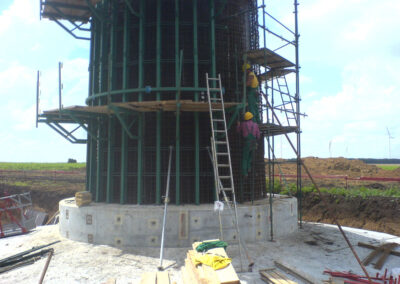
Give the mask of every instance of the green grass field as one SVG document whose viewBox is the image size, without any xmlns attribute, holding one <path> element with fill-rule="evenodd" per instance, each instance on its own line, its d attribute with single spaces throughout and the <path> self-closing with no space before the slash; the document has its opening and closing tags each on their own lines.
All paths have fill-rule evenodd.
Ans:
<svg viewBox="0 0 400 284">
<path fill-rule="evenodd" d="M 376 166 L 382 169 L 387 170 L 394 170 L 400 167 L 400 165 L 398 164 L 376 164 Z"/>
<path fill-rule="evenodd" d="M 53 170 L 60 171 L 67 171 L 80 170 L 85 168 L 86 167 L 86 163 L 20 163 L 4 162 L 0 162 L 0 170 L 24 170 L 28 171 L 30 170 L 55 171 Z"/>
</svg>

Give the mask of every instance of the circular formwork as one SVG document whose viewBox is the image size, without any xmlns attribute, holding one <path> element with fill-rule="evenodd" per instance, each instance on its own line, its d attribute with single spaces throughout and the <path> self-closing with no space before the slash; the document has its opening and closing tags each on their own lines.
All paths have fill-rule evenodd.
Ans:
<svg viewBox="0 0 400 284">
<path fill-rule="evenodd" d="M 164 206 L 148 205 L 124 205 L 100 203 L 92 203 L 87 206 L 77 207 L 74 198 L 60 200 L 60 232 L 62 236 L 77 241 L 123 247 L 160 247 L 162 227 L 163 223 Z M 220 228 L 218 213 L 214 212 L 212 203 L 205 205 L 168 205 L 165 232 L 165 247 L 189 247 L 193 242 L 202 240 L 219 238 Z M 271 239 L 270 207 L 268 198 L 251 204 L 242 204 L 238 206 L 238 219 L 241 239 L 247 242 L 267 241 Z M 272 222 L 273 235 L 274 239 L 293 233 L 297 230 L 297 199 L 293 197 L 275 195 L 273 199 Z M 224 240 L 228 242 L 237 240 L 237 235 L 235 228 L 232 224 L 232 218 L 227 207 L 221 214 Z"/>
</svg>

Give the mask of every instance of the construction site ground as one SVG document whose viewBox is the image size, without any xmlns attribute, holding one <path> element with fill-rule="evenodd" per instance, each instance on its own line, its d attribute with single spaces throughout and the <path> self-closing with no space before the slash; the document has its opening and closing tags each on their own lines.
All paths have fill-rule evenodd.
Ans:
<svg viewBox="0 0 400 284">
<path fill-rule="evenodd" d="M 251 256 L 255 262 L 253 272 L 247 272 L 247 261 L 244 257 L 242 271 L 237 246 L 230 245 L 227 251 L 243 283 L 263 283 L 258 273 L 259 270 L 274 267 L 274 260 L 295 269 L 316 283 L 329 278 L 322 272 L 327 269 L 335 271 L 351 271 L 358 274 L 363 274 L 361 269 L 336 226 L 321 224 L 333 222 L 316 193 L 307 193 L 302 198 L 303 220 L 321 222 L 321 223 L 304 222 L 302 228 L 295 234 L 279 239 L 247 245 Z M 110 279 L 115 279 L 119 283 L 138 283 L 143 272 L 157 270 L 160 250 L 156 248 L 137 248 L 121 249 L 113 247 L 76 242 L 60 237 L 57 224 L 38 228 L 27 234 L 0 239 L 1 259 L 36 246 L 59 240 L 62 242 L 53 245 L 55 253 L 45 278 L 45 283 L 104 283 Z M 399 198 L 389 197 L 347 197 L 325 193 L 325 196 L 342 225 L 368 229 L 381 232 L 375 232 L 351 228 L 345 228 L 349 239 L 362 260 L 372 251 L 356 245 L 361 242 L 378 245 L 384 242 L 393 242 L 400 243 L 400 226 L 398 221 L 400 216 Z M 75 192 L 84 190 L 85 180 L 85 172 L 82 168 L 81 172 L 70 174 L 55 172 L 16 172 L 2 173 L 0 188 L 0 192 L 5 191 L 11 194 L 30 191 L 35 208 L 46 212 L 50 215 L 57 211 L 59 200 L 73 196 Z M 373 165 L 368 165 L 358 160 L 305 158 L 305 163 L 314 175 L 347 175 L 353 177 L 367 176 L 374 177 L 400 177 L 400 170 L 382 170 Z M 42 259 L 33 264 L 0 274 L 0 283 L 37 283 L 46 260 Z M 164 267 L 168 267 L 172 279 L 178 283 L 182 283 L 180 269 L 184 264 L 187 248 L 167 248 L 164 252 Z M 373 264 L 367 266 L 368 271 L 372 276 L 378 272 L 382 274 L 385 270 L 400 269 L 400 258 L 390 254 L 381 270 L 374 269 Z M 372 182 L 348 181 L 348 188 L 363 186 L 387 190 L 400 184 L 393 182 Z M 341 187 L 344 180 L 339 179 L 317 179 L 318 184 L 323 187 Z M 281 164 L 281 170 L 287 175 L 296 173 L 296 164 Z M 303 179 L 304 185 L 310 184 L 308 180 Z M 298 280 L 288 275 L 291 279 Z"/>
<path fill-rule="evenodd" d="M 141 275 L 145 272 L 156 272 L 159 264 L 160 249 L 156 248 L 141 248 L 121 249 L 113 247 L 76 242 L 60 237 L 57 224 L 38 228 L 28 234 L 0 239 L 0 249 L 2 257 L 7 257 L 36 246 L 47 244 L 58 240 L 62 241 L 54 245 L 54 254 L 43 283 L 105 283 L 112 278 L 117 284 L 128 283 L 140 283 Z M 275 261 L 295 270 L 313 283 L 320 283 L 330 277 L 323 274 L 323 270 L 342 271 L 351 271 L 362 276 L 362 271 L 336 226 L 311 223 L 304 223 L 302 228 L 298 232 L 279 240 L 256 243 L 247 245 L 249 253 L 255 263 L 252 272 L 247 272 L 247 259 L 243 257 L 243 272 L 241 268 L 237 246 L 233 245 L 228 246 L 227 253 L 233 260 L 233 265 L 238 274 L 242 284 L 258 284 L 265 283 L 260 279 L 259 270 L 275 267 Z M 372 232 L 358 229 L 344 228 L 350 241 L 361 259 L 365 258 L 372 250 L 358 246 L 358 242 L 378 245 L 383 242 L 396 242 L 400 244 L 400 238 L 388 234 Z M 21 267 L 5 273 L 0 274 L 0 283 L 37 283 L 45 265 L 46 258 L 42 258 L 33 264 Z M 188 248 L 165 248 L 163 265 L 177 284 L 182 284 L 181 268 L 184 264 Z M 389 273 L 400 268 L 400 256 L 389 255 L 386 260 L 381 270 L 376 270 L 373 265 L 376 261 L 366 267 L 369 274 L 374 277 L 378 271 L 382 275 L 386 268 Z M 297 278 L 289 275 L 278 269 L 283 274 L 298 283 L 304 283 Z"/>
</svg>

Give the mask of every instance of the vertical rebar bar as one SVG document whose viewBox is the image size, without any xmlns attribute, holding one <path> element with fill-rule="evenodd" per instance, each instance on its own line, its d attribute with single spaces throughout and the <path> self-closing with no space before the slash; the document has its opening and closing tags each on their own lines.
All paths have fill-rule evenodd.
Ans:
<svg viewBox="0 0 400 284">
<path fill-rule="evenodd" d="M 176 120 L 176 135 L 175 139 L 176 155 L 175 161 L 176 165 L 175 173 L 176 179 L 175 184 L 176 188 L 176 192 L 175 201 L 176 205 L 180 205 L 180 150 L 181 152 L 180 143 L 180 114 L 179 107 L 180 109 L 179 95 L 181 95 L 177 91 L 176 96 L 177 105 Z M 179 70 L 180 66 L 179 47 L 179 0 L 175 0 L 175 85 L 177 89 L 180 83 L 180 74 Z"/>
<path fill-rule="evenodd" d="M 137 165 L 137 204 L 142 204 L 143 178 L 143 142 L 144 114 L 139 112 L 138 123 L 138 130 Z M 145 0 L 140 0 L 140 8 L 139 31 L 139 49 L 138 72 L 138 88 L 143 88 L 144 84 L 144 59 L 145 21 Z M 141 91 L 139 94 L 138 101 L 143 101 L 143 94 Z"/>
<path fill-rule="evenodd" d="M 200 140 L 199 125 L 199 113 L 195 111 L 194 115 L 195 119 L 195 178 L 195 204 L 200 205 L 200 143 L 199 138 Z M 197 5 L 197 0 L 193 0 L 193 57 L 194 63 L 193 67 L 194 85 L 195 88 L 198 88 L 199 86 L 198 55 L 198 28 Z M 199 101 L 199 93 L 195 91 L 195 101 Z"/>
<path fill-rule="evenodd" d="M 127 200 L 127 178 L 128 146 L 128 137 L 125 130 L 121 130 L 121 166 L 120 173 L 121 177 L 120 178 L 120 203 L 125 204 Z M 129 57 L 128 59 L 129 49 L 129 20 L 130 14 L 126 8 L 124 11 L 124 21 L 123 28 L 124 26 L 123 35 L 123 56 L 122 61 L 123 59 L 122 70 L 122 89 L 126 90 L 128 86 L 128 63 Z M 125 91 L 122 96 L 122 101 L 125 102 L 127 101 L 127 95 Z"/>
<path fill-rule="evenodd" d="M 161 204 L 161 111 L 157 111 L 156 118 L 156 199 L 155 197 L 156 204 Z M 156 87 L 159 88 L 161 87 L 161 16 L 162 6 L 161 0 L 157 0 L 157 4 L 156 36 Z M 160 92 L 156 92 L 156 100 L 159 101 L 161 96 Z"/>
<path fill-rule="evenodd" d="M 171 166 L 172 152 L 173 148 L 171 145 L 169 148 L 169 153 L 168 172 L 166 186 L 166 191 L 164 199 L 164 209 L 163 222 L 161 239 L 160 258 L 160 262 L 158 267 L 161 271 L 162 269 L 163 252 L 164 246 L 164 238 L 166 222 L 167 208 L 167 206 L 169 202 L 169 192 L 170 184 Z"/>
<path fill-rule="evenodd" d="M 297 160 L 297 188 L 299 207 L 298 211 L 300 228 L 302 227 L 302 186 L 301 173 L 302 175 L 301 166 L 301 154 L 300 119 L 300 106 L 299 71 L 300 66 L 299 65 L 299 44 L 298 21 L 298 1 L 296 0 L 294 2 L 295 13 L 294 11 L 295 19 L 295 54 L 296 90 L 295 98 L 296 102 L 296 120 L 297 130 L 296 135 L 297 141 L 297 149 L 298 153 Z"/>
</svg>

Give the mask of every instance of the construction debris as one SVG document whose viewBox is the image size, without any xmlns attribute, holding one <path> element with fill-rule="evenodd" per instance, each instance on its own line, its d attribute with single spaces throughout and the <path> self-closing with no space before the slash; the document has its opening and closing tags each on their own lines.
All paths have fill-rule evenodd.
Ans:
<svg viewBox="0 0 400 284">
<path fill-rule="evenodd" d="M 274 262 L 275 266 L 281 269 L 287 273 L 294 276 L 299 279 L 306 283 L 312 284 L 316 284 L 320 282 L 319 281 L 315 279 L 311 279 L 311 277 L 307 275 L 306 277 L 305 273 L 302 273 L 293 267 L 289 267 L 289 265 L 280 263 L 281 262 L 275 261 Z"/>
<path fill-rule="evenodd" d="M 278 271 L 274 268 L 271 268 L 269 269 L 260 270 L 259 272 L 262 280 L 267 283 L 278 284 L 295 284 L 299 283 L 292 280 L 291 280 L 280 272 Z"/>
<path fill-rule="evenodd" d="M 53 249 L 43 249 L 43 248 L 50 246 L 56 243 L 60 242 L 61 241 L 56 241 L 45 245 L 34 247 L 31 249 L 6 258 L 0 260 L 0 273 L 2 273 L 13 269 L 21 266 L 34 263 L 37 260 L 48 253 L 52 253 Z M 41 251 L 34 253 L 32 253 L 39 250 L 42 249 Z"/>
<path fill-rule="evenodd" d="M 354 274 L 350 272 L 338 272 L 327 270 L 324 271 L 324 274 L 329 274 L 332 278 L 324 283 L 339 284 L 345 283 L 352 284 L 361 284 L 365 283 L 374 284 L 386 284 L 389 280 L 388 284 L 400 284 L 400 275 L 396 276 L 388 275 L 387 268 L 382 276 L 378 272 L 375 277 L 370 277 L 370 281 L 366 276 L 358 275 Z"/>
<path fill-rule="evenodd" d="M 385 262 L 390 253 L 398 256 L 400 256 L 400 252 L 397 252 L 392 250 L 400 245 L 397 243 L 386 243 L 379 246 L 374 246 L 362 243 L 358 243 L 359 246 L 369 248 L 374 250 L 363 260 L 363 265 L 368 265 L 373 259 L 379 255 L 381 255 L 377 262 L 375 263 L 374 268 L 380 270 Z"/>
<path fill-rule="evenodd" d="M 25 193 L 12 195 L 7 195 L 3 197 L 0 197 L 0 238 L 4 237 L 24 233 L 25 233 L 34 228 L 35 228 L 35 219 L 32 215 L 27 213 L 32 205 L 31 197 L 29 192 Z"/>
</svg>

